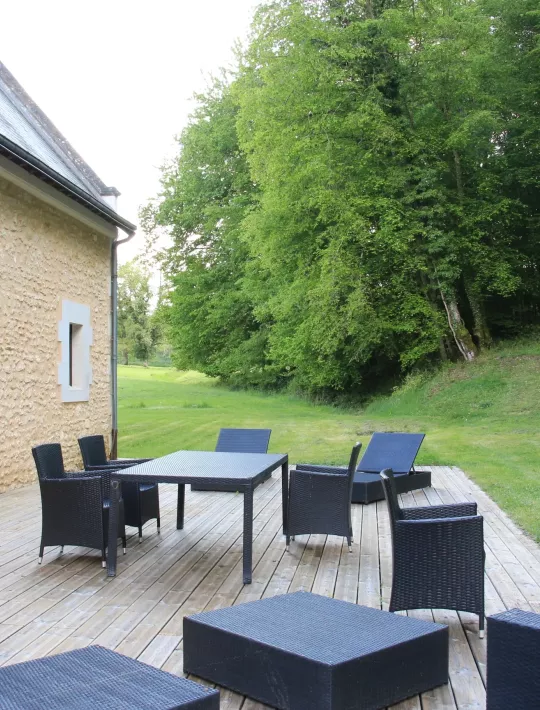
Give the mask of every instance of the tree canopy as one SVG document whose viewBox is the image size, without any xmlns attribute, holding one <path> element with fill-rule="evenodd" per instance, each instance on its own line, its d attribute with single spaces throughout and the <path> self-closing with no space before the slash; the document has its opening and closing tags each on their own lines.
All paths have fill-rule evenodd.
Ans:
<svg viewBox="0 0 540 710">
<path fill-rule="evenodd" d="M 179 140 L 178 157 L 163 170 L 161 196 L 143 212 L 149 235 L 166 228 L 174 242 L 163 256 L 172 286 L 170 319 L 176 364 L 246 384 L 277 386 L 289 381 L 311 393 L 367 391 L 382 379 L 390 381 L 412 368 L 451 357 L 474 359 L 478 350 L 539 320 L 539 300 L 540 11 L 536 0 L 278 0 L 262 5 L 255 16 L 248 46 L 240 53 L 236 73 L 211 83 Z"/>
</svg>

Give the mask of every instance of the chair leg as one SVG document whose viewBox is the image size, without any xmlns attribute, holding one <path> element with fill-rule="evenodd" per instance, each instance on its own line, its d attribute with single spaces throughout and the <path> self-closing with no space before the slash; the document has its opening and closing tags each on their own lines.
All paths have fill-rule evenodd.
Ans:
<svg viewBox="0 0 540 710">
<path fill-rule="evenodd" d="M 127 544 L 126 537 L 125 535 L 122 537 L 123 551 L 124 556 L 126 554 L 126 550 Z"/>
<path fill-rule="evenodd" d="M 290 544 L 290 537 L 288 536 L 286 536 L 286 552 L 289 552 Z"/>
<path fill-rule="evenodd" d="M 139 526 L 138 529 L 139 539 L 139 543 L 142 543 L 142 526 Z"/>
<path fill-rule="evenodd" d="M 484 616 L 483 614 L 479 616 L 479 639 L 483 639 L 485 635 L 484 626 L 485 621 Z"/>
<path fill-rule="evenodd" d="M 160 534 L 160 527 L 161 529 L 160 521 L 160 517 L 158 517 L 157 520 L 157 533 Z"/>
<path fill-rule="evenodd" d="M 105 568 L 106 566 L 106 549 L 105 545 L 102 549 L 102 567 Z"/>
<path fill-rule="evenodd" d="M 61 545 L 60 551 L 61 555 L 64 551 L 64 545 Z"/>
<path fill-rule="evenodd" d="M 352 537 L 348 536 L 350 537 L 347 537 L 348 549 L 349 553 L 352 553 Z"/>
<path fill-rule="evenodd" d="M 41 542 L 40 547 L 38 560 L 38 564 L 41 564 L 43 559 L 44 551 L 44 546 L 43 542 Z"/>
</svg>

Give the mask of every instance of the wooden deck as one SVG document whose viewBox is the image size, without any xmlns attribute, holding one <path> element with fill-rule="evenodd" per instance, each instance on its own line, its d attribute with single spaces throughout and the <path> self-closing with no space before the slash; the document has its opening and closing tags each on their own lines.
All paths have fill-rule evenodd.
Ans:
<svg viewBox="0 0 540 710">
<path fill-rule="evenodd" d="M 298 590 L 307 590 L 364 605 L 387 608 L 391 581 L 390 534 L 385 504 L 353 505 L 354 543 L 353 555 L 340 538 L 316 535 L 296 539 L 287 555 L 281 533 L 281 485 L 277 475 L 256 490 L 255 500 L 253 584 L 243 587 L 241 561 L 242 495 L 186 491 L 186 521 L 184 531 L 175 530 L 176 487 L 161 485 L 162 535 L 158 536 L 152 522 L 146 526 L 143 544 L 138 544 L 136 535 L 129 537 L 127 555 L 119 558 L 118 577 L 107 580 L 97 552 L 79 548 L 47 549 L 42 567 L 37 564 L 40 527 L 39 489 L 35 486 L 0 495 L 0 664 L 5 665 L 97 643 L 177 674 L 182 674 L 182 623 L 183 615 Z M 403 497 L 404 505 L 423 505 L 475 499 L 485 519 L 487 614 L 514 607 L 540 611 L 540 547 L 515 526 L 504 513 L 457 468 L 433 467 L 433 488 Z M 402 710 L 477 710 L 485 707 L 485 640 L 478 639 L 476 618 L 471 615 L 438 610 L 409 612 L 415 616 L 450 625 L 450 684 L 393 707 Z M 230 710 L 257 710 L 265 706 L 223 689 L 220 708 Z"/>
</svg>

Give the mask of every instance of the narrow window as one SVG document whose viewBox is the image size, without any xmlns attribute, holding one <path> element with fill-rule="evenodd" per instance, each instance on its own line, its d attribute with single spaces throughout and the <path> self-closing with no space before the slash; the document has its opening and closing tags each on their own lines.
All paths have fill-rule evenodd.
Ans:
<svg viewBox="0 0 540 710">
<path fill-rule="evenodd" d="M 69 386 L 75 388 L 83 388 L 82 378 L 83 372 L 83 352 L 82 329 L 82 325 L 74 323 L 69 323 Z"/>
<path fill-rule="evenodd" d="M 58 365 L 58 383 L 60 387 L 60 394 L 62 402 L 79 402 L 88 401 L 92 382 L 92 372 L 90 350 L 93 343 L 93 331 L 91 325 L 91 313 L 89 307 L 66 299 L 62 301 L 62 318 L 58 324 L 58 339 L 61 344 L 60 351 L 60 361 Z"/>
<path fill-rule="evenodd" d="M 69 326 L 69 386 L 72 387 L 73 385 L 73 327 L 74 323 L 70 323 Z"/>
</svg>

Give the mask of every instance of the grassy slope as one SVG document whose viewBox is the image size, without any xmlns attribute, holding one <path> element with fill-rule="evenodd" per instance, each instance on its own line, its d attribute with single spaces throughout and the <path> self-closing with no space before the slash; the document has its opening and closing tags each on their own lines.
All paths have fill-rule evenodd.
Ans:
<svg viewBox="0 0 540 710">
<path fill-rule="evenodd" d="M 471 365 L 452 365 L 426 381 L 412 381 L 391 397 L 377 400 L 361 411 L 347 411 L 328 406 L 315 405 L 293 396 L 230 391 L 197 373 L 158 368 L 119 368 L 120 406 L 120 456 L 157 456 L 179 449 L 213 449 L 219 428 L 225 426 L 273 428 L 270 451 L 289 453 L 291 462 L 306 461 L 345 463 L 352 443 L 359 438 L 366 445 L 372 431 L 424 431 L 427 435 L 418 460 L 420 464 L 457 465 L 466 471 L 521 525 L 540 541 L 540 516 L 537 509 L 540 496 L 540 440 L 538 436 L 540 421 L 540 342 L 528 341 L 494 349 Z"/>
</svg>

